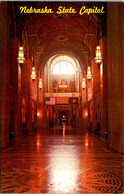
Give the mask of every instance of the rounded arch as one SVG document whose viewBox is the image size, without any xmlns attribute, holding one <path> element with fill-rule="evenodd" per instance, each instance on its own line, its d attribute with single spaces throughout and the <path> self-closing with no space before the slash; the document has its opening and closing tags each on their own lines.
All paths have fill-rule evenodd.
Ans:
<svg viewBox="0 0 124 194">
<path fill-rule="evenodd" d="M 59 55 L 55 55 L 50 58 L 49 58 L 44 67 L 44 84 L 45 82 L 44 92 L 47 93 L 51 92 L 54 93 L 70 93 L 74 92 L 79 93 L 81 89 L 80 90 L 81 76 L 81 67 L 77 59 L 68 55 L 64 55 L 60 54 Z M 69 62 L 73 65 L 75 72 L 74 70 L 74 74 L 68 74 L 68 77 L 66 73 L 58 74 L 53 74 L 53 68 L 55 65 L 56 64 L 64 60 L 65 60 Z"/>
<path fill-rule="evenodd" d="M 54 64 L 53 68 L 52 69 L 52 74 L 64 74 L 62 73 L 67 74 L 75 74 L 76 69 L 73 64 L 69 61 L 68 62 L 65 58 L 64 61 L 62 58 L 61 60 Z"/>
<path fill-rule="evenodd" d="M 65 48 L 57 48 L 54 50 L 55 49 L 51 49 L 51 50 L 40 55 L 38 62 L 38 68 L 41 69 L 39 68 L 44 68 L 44 67 L 47 63 L 50 59 L 52 64 L 52 62 L 56 57 L 63 56 L 67 56 L 71 58 L 79 63 L 81 68 L 81 71 L 85 73 L 86 71 L 87 62 L 86 55 L 83 55 L 88 53 L 87 51 L 85 54 L 85 51 L 81 53 L 80 53 L 77 51 L 71 48 L 67 48 L 63 47 Z"/>
<path fill-rule="evenodd" d="M 54 59 L 51 59 L 51 68 L 52 70 L 55 65 L 56 64 L 61 61 L 66 61 L 70 63 L 70 65 L 71 63 L 74 69 L 75 70 L 76 70 L 76 66 L 79 65 L 79 64 L 75 58 L 73 57 L 68 56 L 70 55 L 61 55 L 54 57 Z"/>
</svg>

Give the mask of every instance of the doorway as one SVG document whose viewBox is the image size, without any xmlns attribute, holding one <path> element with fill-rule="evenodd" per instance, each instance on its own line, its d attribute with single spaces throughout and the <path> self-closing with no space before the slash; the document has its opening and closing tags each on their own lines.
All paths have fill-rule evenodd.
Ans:
<svg viewBox="0 0 124 194">
<path fill-rule="evenodd" d="M 66 111 L 62 111 L 61 113 L 60 111 L 59 119 L 59 123 L 61 126 L 64 121 L 64 124 L 68 125 L 68 113 Z"/>
<path fill-rule="evenodd" d="M 10 117 L 9 130 L 9 140 L 12 140 L 15 136 L 14 122 L 14 111 L 11 111 L 10 113 Z"/>
</svg>

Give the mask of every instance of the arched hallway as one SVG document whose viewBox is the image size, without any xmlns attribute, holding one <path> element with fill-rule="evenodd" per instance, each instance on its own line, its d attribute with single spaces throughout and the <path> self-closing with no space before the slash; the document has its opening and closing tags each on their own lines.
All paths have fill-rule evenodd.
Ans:
<svg viewBox="0 0 124 194">
<path fill-rule="evenodd" d="M 15 142 L 7 149 L 2 152 L 1 159 L 1 177 L 2 175 L 1 184 L 1 192 L 4 193 L 123 193 L 123 164 L 122 155 L 116 152 L 111 149 L 104 143 L 97 139 L 86 131 L 83 133 L 81 129 L 75 130 L 66 130 L 65 126 L 65 133 L 62 129 L 60 130 L 48 130 L 38 131 L 23 138 Z"/>
</svg>

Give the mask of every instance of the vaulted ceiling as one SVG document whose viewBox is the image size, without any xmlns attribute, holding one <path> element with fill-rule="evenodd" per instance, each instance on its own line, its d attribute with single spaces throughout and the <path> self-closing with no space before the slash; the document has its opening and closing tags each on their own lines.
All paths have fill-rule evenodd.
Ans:
<svg viewBox="0 0 124 194">
<path fill-rule="evenodd" d="M 98 20 L 100 24 L 101 36 L 106 22 L 106 14 L 92 14 L 86 15 L 88 14 L 79 15 L 79 11 L 82 6 L 86 6 L 88 8 L 92 8 L 95 6 L 100 7 L 104 6 L 105 13 L 106 11 L 106 3 L 93 3 L 71 2 L 15 2 L 13 8 L 15 11 L 16 22 L 17 28 L 17 34 L 20 38 L 24 29 L 26 29 L 29 43 L 30 53 L 29 51 L 31 57 L 33 52 L 35 52 L 39 64 L 45 62 L 51 56 L 58 53 L 69 54 L 76 57 L 81 63 L 85 63 L 89 52 L 89 56 L 94 55 L 95 48 L 97 43 L 97 36 Z M 20 6 L 25 6 L 28 8 L 32 7 L 37 9 L 39 8 L 43 8 L 47 5 L 47 8 L 53 9 L 54 13 L 52 14 L 26 14 L 19 11 Z M 73 7 L 78 12 L 74 14 L 64 13 L 66 14 L 55 14 L 59 6 L 62 6 L 68 8 Z"/>
</svg>

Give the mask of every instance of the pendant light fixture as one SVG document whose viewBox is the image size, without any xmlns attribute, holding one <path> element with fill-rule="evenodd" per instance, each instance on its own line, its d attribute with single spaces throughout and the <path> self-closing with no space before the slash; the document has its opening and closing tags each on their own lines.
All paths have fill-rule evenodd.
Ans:
<svg viewBox="0 0 124 194">
<path fill-rule="evenodd" d="M 20 65 L 22 65 L 23 64 L 25 60 L 24 55 L 24 49 L 22 45 L 22 33 L 20 36 L 20 43 L 21 47 L 20 45 L 18 52 L 18 56 L 17 60 Z"/>
<path fill-rule="evenodd" d="M 18 61 L 19 64 L 23 64 L 25 60 L 24 55 L 24 51 L 22 46 L 19 47 L 19 48 L 17 61 Z"/>
<path fill-rule="evenodd" d="M 35 68 L 33 65 L 32 69 L 31 78 L 33 81 L 36 79 L 36 75 Z"/>
<path fill-rule="evenodd" d="M 101 52 L 101 51 L 99 44 L 96 48 L 96 57 L 94 59 L 97 64 L 100 65 L 102 61 Z"/>
<path fill-rule="evenodd" d="M 91 79 L 92 77 L 91 70 L 90 66 L 88 66 L 87 71 L 87 76 L 86 74 L 87 79 Z"/>
<path fill-rule="evenodd" d="M 35 63 L 34 56 L 34 49 L 33 52 L 33 64 L 32 69 L 31 78 L 33 81 L 33 83 L 36 78 Z M 33 24 L 33 35 L 34 33 L 34 22 Z"/>
<path fill-rule="evenodd" d="M 100 35 L 99 28 L 99 21 L 98 23 L 97 36 L 97 42 L 98 44 L 96 48 L 96 55 L 94 59 L 96 63 L 96 64 L 100 65 L 102 62 L 101 50 L 99 42 L 99 33 Z"/>
<path fill-rule="evenodd" d="M 42 82 L 42 78 L 39 78 L 39 86 L 38 84 L 39 89 L 42 89 L 43 85 Z"/>
<path fill-rule="evenodd" d="M 34 51 L 33 54 L 33 64 L 32 69 L 31 78 L 33 81 L 37 78 L 36 77 L 35 64 L 34 57 Z"/>
<path fill-rule="evenodd" d="M 85 89 L 86 87 L 85 78 L 82 78 L 82 89 Z"/>
<path fill-rule="evenodd" d="M 68 87 L 67 84 L 61 84 L 60 83 L 59 88 L 67 88 Z"/>
<path fill-rule="evenodd" d="M 38 84 L 39 89 L 42 89 L 43 86 L 42 81 L 41 75 L 41 71 L 40 70 L 40 75 L 39 82 L 39 86 Z"/>
</svg>

